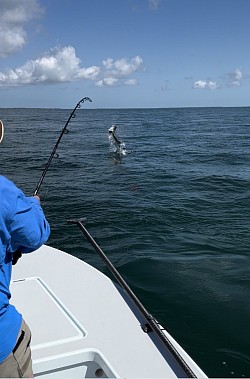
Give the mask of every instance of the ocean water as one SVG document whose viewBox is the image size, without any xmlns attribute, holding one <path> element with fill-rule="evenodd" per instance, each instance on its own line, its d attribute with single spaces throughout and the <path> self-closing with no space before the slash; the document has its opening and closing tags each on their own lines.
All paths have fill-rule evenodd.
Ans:
<svg viewBox="0 0 250 379">
<path fill-rule="evenodd" d="M 64 135 L 58 149 L 58 157 L 53 160 L 39 193 L 45 213 L 51 225 L 52 234 L 48 243 L 79 257 L 108 274 L 106 267 L 85 239 L 77 227 L 67 224 L 68 219 L 86 217 L 86 227 L 151 314 L 158 319 L 210 377 L 250 377 L 250 306 L 249 302 L 250 280 L 250 108 L 124 109 L 105 110 L 93 109 L 84 109 L 84 104 L 68 126 L 69 133 Z M 28 195 L 32 195 L 56 141 L 72 110 L 56 109 L 0 109 L 0 117 L 5 125 L 5 137 L 1 147 L 1 173 L 15 182 Z M 108 137 L 108 130 L 114 123 L 117 127 L 117 135 L 124 145 L 121 154 L 116 153 Z"/>
</svg>

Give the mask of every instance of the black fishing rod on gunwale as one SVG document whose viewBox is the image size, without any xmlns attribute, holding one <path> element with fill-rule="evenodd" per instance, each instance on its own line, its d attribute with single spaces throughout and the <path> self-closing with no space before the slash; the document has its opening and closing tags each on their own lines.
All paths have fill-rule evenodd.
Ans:
<svg viewBox="0 0 250 379">
<path fill-rule="evenodd" d="M 45 167 L 43 171 L 40 179 L 37 185 L 33 196 L 35 196 L 37 195 L 43 181 L 48 170 L 52 160 L 56 152 L 58 146 L 61 140 L 63 135 L 68 133 L 68 131 L 67 127 L 71 119 L 75 117 L 75 113 L 76 109 L 81 107 L 81 103 L 85 103 L 83 102 L 88 101 L 92 102 L 92 100 L 88 97 L 84 97 L 79 101 L 71 113 L 63 129 L 62 130 L 60 135 L 55 145 Z"/>
<path fill-rule="evenodd" d="M 88 101 L 92 102 L 92 100 L 88 97 L 83 97 L 77 104 L 71 113 L 63 129 L 62 130 L 58 139 L 46 164 L 39 181 L 37 185 L 34 193 L 33 196 L 37 196 L 39 190 L 42 184 L 46 174 L 48 170 L 52 160 L 56 152 L 58 146 L 61 140 L 63 135 L 68 133 L 68 131 L 67 127 L 69 123 L 72 118 L 75 118 L 75 113 L 76 109 L 81 107 L 81 103 L 85 103 L 83 102 Z M 12 263 L 14 266 L 22 255 L 22 254 L 20 250 L 16 250 L 13 254 Z M 2 134 L 1 139 L 3 138 L 3 125 L 1 122 L 1 129 L 2 131 L 1 136 Z"/>
<path fill-rule="evenodd" d="M 149 314 L 149 313 L 122 277 L 97 243 L 91 235 L 83 224 L 86 218 L 67 220 L 68 223 L 77 225 L 80 229 L 88 241 L 89 241 L 101 258 L 105 263 L 120 285 L 125 291 L 129 297 L 145 318 L 147 322 L 140 326 L 145 333 L 155 332 L 160 341 L 168 350 L 171 354 L 173 358 L 177 361 L 187 378 L 197 378 L 193 371 L 182 357 L 168 337 L 164 334 L 162 329 L 152 315 Z"/>
</svg>

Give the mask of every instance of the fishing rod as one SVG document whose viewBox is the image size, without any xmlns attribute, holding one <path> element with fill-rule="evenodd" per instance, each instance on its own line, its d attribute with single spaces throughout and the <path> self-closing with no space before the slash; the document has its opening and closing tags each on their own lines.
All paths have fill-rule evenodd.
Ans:
<svg viewBox="0 0 250 379">
<path fill-rule="evenodd" d="M 39 181 L 37 185 L 33 196 L 35 196 L 37 195 L 40 188 L 47 172 L 51 163 L 52 160 L 56 152 L 58 146 L 61 140 L 63 135 L 68 133 L 68 131 L 67 127 L 69 123 L 72 118 L 75 118 L 75 112 L 77 108 L 81 108 L 81 103 L 85 103 L 83 102 L 88 101 L 92 102 L 92 100 L 88 97 L 84 97 L 79 101 L 71 113 L 63 129 L 62 130 L 60 135 L 55 145 L 44 169 L 41 176 Z"/>
<path fill-rule="evenodd" d="M 145 333 L 155 332 L 160 341 L 168 350 L 171 354 L 174 359 L 178 362 L 182 370 L 186 377 L 191 378 L 197 378 L 193 371 L 186 362 L 170 340 L 163 332 L 164 329 L 162 329 L 152 315 L 149 314 L 149 313 L 131 289 L 123 278 L 119 273 L 103 251 L 91 235 L 86 228 L 83 223 L 87 219 L 85 218 L 77 219 L 67 220 L 68 223 L 77 225 L 80 229 L 88 241 L 89 241 L 101 258 L 105 263 L 120 285 L 125 291 L 129 297 L 140 311 L 145 318 L 147 322 L 140 326 Z"/>
<path fill-rule="evenodd" d="M 81 108 L 81 103 L 85 103 L 83 102 L 88 101 L 92 102 L 92 100 L 88 97 L 83 97 L 77 104 L 71 113 L 64 127 L 61 132 L 59 137 L 56 143 L 55 144 L 51 154 L 43 171 L 34 193 L 33 196 L 37 196 L 39 190 L 42 184 L 46 174 L 48 170 L 52 160 L 55 155 L 58 146 L 61 140 L 63 135 L 68 133 L 68 131 L 67 127 L 69 123 L 72 118 L 75 118 L 75 112 L 77 108 Z M 13 254 L 12 263 L 12 265 L 15 265 L 19 259 L 22 255 L 22 254 L 20 250 L 16 250 Z M 3 123 L 1 121 L 0 126 L 0 143 L 3 137 L 3 131 L 4 131 L 3 127 Z"/>
</svg>

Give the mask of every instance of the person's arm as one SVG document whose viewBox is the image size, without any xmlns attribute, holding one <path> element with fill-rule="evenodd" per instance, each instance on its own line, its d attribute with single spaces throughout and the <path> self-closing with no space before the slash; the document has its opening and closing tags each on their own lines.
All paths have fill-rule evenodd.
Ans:
<svg viewBox="0 0 250 379">
<path fill-rule="evenodd" d="M 18 250 L 22 253 L 28 253 L 33 251 L 37 249 L 46 242 L 49 237 L 50 233 L 50 228 L 48 223 L 41 208 L 39 198 L 35 197 L 27 197 L 21 192 L 23 191 L 18 191 L 18 194 L 16 198 L 16 201 L 9 225 L 9 231 L 11 238 L 11 250 L 14 251 Z"/>
</svg>

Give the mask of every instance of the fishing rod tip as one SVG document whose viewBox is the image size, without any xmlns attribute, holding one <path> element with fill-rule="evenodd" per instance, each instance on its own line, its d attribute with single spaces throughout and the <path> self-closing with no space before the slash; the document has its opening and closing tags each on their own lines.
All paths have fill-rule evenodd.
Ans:
<svg viewBox="0 0 250 379">
<path fill-rule="evenodd" d="M 88 101 L 92 102 L 92 99 L 88 97 L 85 97 L 81 100 L 83 100 L 83 102 L 87 100 Z"/>
</svg>

